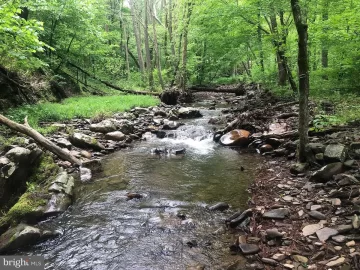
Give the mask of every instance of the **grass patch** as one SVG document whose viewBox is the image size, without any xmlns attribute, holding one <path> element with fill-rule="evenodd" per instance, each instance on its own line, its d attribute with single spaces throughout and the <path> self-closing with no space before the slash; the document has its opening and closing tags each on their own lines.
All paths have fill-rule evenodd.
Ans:
<svg viewBox="0 0 360 270">
<path fill-rule="evenodd" d="M 32 127 L 45 134 L 55 131 L 53 127 L 47 128 L 41 128 L 40 123 L 43 122 L 55 122 L 73 119 L 76 118 L 89 118 L 109 116 L 117 112 L 122 112 L 137 107 L 146 107 L 158 105 L 159 101 L 156 97 L 137 95 L 115 95 L 111 96 L 102 96 L 74 97 L 66 99 L 60 103 L 46 103 L 34 105 L 28 105 L 8 110 L 6 114 L 9 118 L 22 124 L 27 115 L 29 123 Z"/>
</svg>

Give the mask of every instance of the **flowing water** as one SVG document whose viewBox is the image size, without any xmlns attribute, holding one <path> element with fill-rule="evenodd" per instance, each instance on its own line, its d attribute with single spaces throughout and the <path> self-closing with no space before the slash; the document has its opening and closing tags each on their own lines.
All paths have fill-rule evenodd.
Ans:
<svg viewBox="0 0 360 270">
<path fill-rule="evenodd" d="M 241 258 L 229 254 L 229 245 L 233 243 L 233 237 L 228 233 L 221 233 L 224 226 L 224 219 L 232 213 L 209 212 L 205 205 L 221 201 L 229 203 L 233 210 L 245 208 L 249 195 L 246 190 L 261 159 L 255 155 L 243 153 L 217 145 L 212 140 L 211 127 L 207 123 L 210 117 L 219 115 L 220 111 L 202 110 L 204 118 L 186 121 L 177 131 L 168 131 L 166 138 L 161 140 L 147 135 L 147 140 L 136 144 L 132 149 L 120 151 L 106 157 L 103 161 L 103 171 L 90 183 L 77 184 L 75 204 L 61 216 L 43 223 L 42 226 L 55 228 L 61 232 L 61 236 L 31 248 L 26 254 L 43 255 L 46 260 L 46 269 L 65 270 L 149 269 L 185 269 L 190 265 L 203 264 L 209 269 L 224 269 L 224 266 Z M 154 155 L 150 153 L 153 147 L 172 149 L 186 148 L 186 153 L 180 156 L 168 155 Z M 127 200 L 126 192 L 138 192 L 145 196 L 141 199 Z M 179 213 L 185 215 L 186 219 L 178 218 Z M 240 171 L 243 166 L 246 171 Z"/>
</svg>

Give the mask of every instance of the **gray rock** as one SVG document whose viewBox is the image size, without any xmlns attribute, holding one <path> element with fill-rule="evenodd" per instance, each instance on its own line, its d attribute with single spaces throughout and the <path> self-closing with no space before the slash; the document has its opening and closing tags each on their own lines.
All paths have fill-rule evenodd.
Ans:
<svg viewBox="0 0 360 270">
<path fill-rule="evenodd" d="M 339 186 L 347 186 L 352 185 L 359 184 L 359 182 L 354 176 L 346 174 L 339 174 L 334 177 L 335 180 Z"/>
<path fill-rule="evenodd" d="M 337 236 L 333 236 L 332 239 L 333 240 L 338 243 L 343 243 L 347 240 L 346 236 L 342 235 L 335 235 Z"/>
<path fill-rule="evenodd" d="M 327 165 L 323 167 L 319 170 L 314 173 L 310 178 L 309 181 L 314 182 L 319 182 L 324 183 L 329 181 L 333 179 L 331 178 L 335 175 L 342 173 L 344 170 L 343 164 L 340 162 L 336 162 L 338 163 L 332 163 Z"/>
<path fill-rule="evenodd" d="M 308 215 L 315 219 L 322 220 L 326 220 L 326 219 L 325 215 L 318 211 L 311 211 L 307 214 L 310 214 Z"/>
<path fill-rule="evenodd" d="M 243 222 L 249 217 L 253 214 L 253 213 L 252 209 L 247 209 L 247 210 L 239 214 L 239 213 L 234 214 L 231 218 L 229 224 L 231 228 L 235 228 L 236 227 Z"/>
<path fill-rule="evenodd" d="M 261 261 L 266 264 L 273 266 L 277 266 L 278 264 L 278 262 L 272 259 L 268 258 L 261 258 Z"/>
<path fill-rule="evenodd" d="M 339 232 L 337 230 L 330 228 L 326 227 L 322 229 L 321 229 L 316 232 L 316 234 L 320 241 L 323 242 L 327 241 L 330 237 L 337 235 Z"/>
<path fill-rule="evenodd" d="M 315 233 L 323 228 L 323 224 L 321 223 L 317 223 L 319 224 L 311 224 L 304 227 L 302 231 L 304 236 L 309 236 Z"/>
<path fill-rule="evenodd" d="M 164 121 L 163 129 L 166 130 L 174 130 L 180 127 L 181 125 L 181 124 L 175 121 L 171 121 L 166 119 Z"/>
<path fill-rule="evenodd" d="M 277 230 L 279 229 L 274 228 L 272 229 L 270 229 L 266 230 L 266 238 L 269 239 L 282 238 L 283 236 L 284 235 Z"/>
<path fill-rule="evenodd" d="M 314 155 L 321 153 L 324 153 L 325 150 L 325 146 L 323 144 L 319 143 L 309 143 L 309 146 L 312 151 Z"/>
<path fill-rule="evenodd" d="M 346 157 L 346 148 L 344 145 L 340 144 L 331 144 L 327 146 L 325 150 L 324 157 L 327 162 L 344 162 L 344 161 Z"/>
<path fill-rule="evenodd" d="M 48 217 L 57 215 L 66 211 L 69 206 L 70 206 L 72 201 L 70 197 L 67 194 L 63 193 L 53 193 L 50 200 L 48 202 L 46 208 L 45 206 L 44 215 L 46 217 Z"/>
<path fill-rule="evenodd" d="M 70 142 L 74 145 L 80 148 L 91 149 L 98 151 L 104 150 L 105 148 L 102 144 L 98 142 L 98 140 L 90 136 L 80 133 L 73 133 L 69 138 Z"/>
<path fill-rule="evenodd" d="M 67 140 L 65 138 L 61 138 L 57 140 L 56 143 L 59 147 L 68 149 L 70 150 L 72 148 L 72 144 Z"/>
<path fill-rule="evenodd" d="M 82 164 L 82 167 L 90 169 L 93 172 L 98 172 L 102 171 L 102 164 L 100 159 L 94 159 L 86 161 L 85 160 Z"/>
<path fill-rule="evenodd" d="M 350 149 L 353 150 L 360 150 L 360 142 L 353 142 L 352 144 L 351 142 Z"/>
<path fill-rule="evenodd" d="M 188 119 L 193 118 L 197 118 L 202 117 L 202 115 L 199 110 L 192 108 L 187 108 L 183 107 L 178 110 L 178 117 L 181 118 Z"/>
<path fill-rule="evenodd" d="M 0 162 L 0 207 L 7 203 L 12 196 L 17 195 L 22 188 L 25 189 L 28 178 L 32 170 L 40 156 L 41 156 L 42 152 L 34 143 L 33 145 L 29 145 L 31 149 L 27 149 L 22 147 L 16 147 L 7 152 L 4 157 L 1 157 Z"/>
<path fill-rule="evenodd" d="M 117 121 L 113 119 L 107 119 L 105 120 L 104 120 L 99 123 L 95 124 L 91 124 L 89 128 L 90 130 L 94 132 L 107 133 L 112 132 L 117 130 Z"/>
<path fill-rule="evenodd" d="M 263 216 L 263 218 L 272 219 L 286 219 L 284 218 L 290 215 L 290 213 L 289 209 L 283 208 L 278 208 L 280 209 L 275 209 L 264 213 Z"/>
<path fill-rule="evenodd" d="M 40 240 L 41 234 L 40 230 L 37 228 L 33 227 L 23 224 L 19 224 L 17 227 L 9 229 L 9 230 L 0 236 L 0 253 L 3 253 L 13 251 L 26 246 L 35 244 Z"/>
<path fill-rule="evenodd" d="M 244 255 L 246 255 L 257 254 L 260 250 L 260 249 L 257 245 L 253 244 L 241 244 L 239 245 L 240 249 Z"/>
<path fill-rule="evenodd" d="M 290 168 L 290 172 L 295 175 L 301 174 L 306 172 L 309 166 L 307 163 L 295 163 L 297 164 L 293 164 Z"/>
<path fill-rule="evenodd" d="M 106 139 L 116 141 L 122 141 L 126 140 L 126 135 L 120 131 L 115 131 L 113 132 L 107 133 L 105 136 Z"/>
<path fill-rule="evenodd" d="M 224 211 L 228 209 L 229 209 L 229 205 L 228 204 L 223 202 L 220 202 L 216 204 L 209 207 L 209 210 L 214 211 Z"/>
<path fill-rule="evenodd" d="M 350 232 L 353 228 L 353 226 L 349 224 L 350 225 L 345 224 L 343 225 L 338 225 L 334 227 L 331 227 L 336 230 L 341 234 Z"/>
</svg>

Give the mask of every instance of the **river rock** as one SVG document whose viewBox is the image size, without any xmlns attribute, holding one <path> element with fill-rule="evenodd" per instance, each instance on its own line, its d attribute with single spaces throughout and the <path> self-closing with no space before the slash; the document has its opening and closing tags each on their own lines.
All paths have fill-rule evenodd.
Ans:
<svg viewBox="0 0 360 270">
<path fill-rule="evenodd" d="M 326 220 L 326 219 L 325 215 L 318 211 L 311 211 L 307 214 L 310 214 L 308 215 L 315 219 L 322 220 Z"/>
<path fill-rule="evenodd" d="M 48 217 L 55 216 L 64 212 L 65 212 L 72 202 L 71 197 L 64 193 L 53 193 L 50 200 L 49 200 L 45 209 L 44 212 L 43 216 Z"/>
<path fill-rule="evenodd" d="M 276 261 L 272 259 L 268 258 L 261 258 L 261 261 L 266 264 L 273 266 L 277 266 L 279 263 Z"/>
<path fill-rule="evenodd" d="M 342 265 L 345 261 L 345 258 L 343 257 L 338 258 L 340 259 L 333 260 L 327 263 L 326 266 L 330 267 L 334 267 Z"/>
<path fill-rule="evenodd" d="M 177 149 L 171 149 L 170 153 L 174 155 L 181 155 L 185 154 L 186 150 L 185 148 L 181 148 Z"/>
<path fill-rule="evenodd" d="M 324 157 L 327 162 L 344 162 L 344 161 L 346 157 L 346 148 L 344 145 L 340 144 L 331 144 L 327 146 L 324 153 Z"/>
<path fill-rule="evenodd" d="M 202 115 L 199 110 L 193 108 L 189 108 L 183 107 L 178 110 L 178 117 L 181 118 L 186 119 L 197 118 L 202 117 Z"/>
<path fill-rule="evenodd" d="M 316 234 L 320 241 L 323 242 L 327 241 L 329 238 L 338 234 L 338 231 L 334 229 L 326 227 L 322 229 L 321 229 L 316 232 Z"/>
<path fill-rule="evenodd" d="M 264 144 L 266 145 L 262 145 L 259 150 L 260 150 L 260 153 L 268 153 L 273 151 L 273 147 L 269 144 Z"/>
<path fill-rule="evenodd" d="M 230 227 L 233 228 L 237 227 L 240 224 L 253 214 L 253 210 L 251 209 L 247 209 L 247 210 L 243 212 L 239 215 L 236 217 L 234 216 L 238 214 L 237 213 L 230 218 L 232 218 L 229 223 Z"/>
<path fill-rule="evenodd" d="M 293 164 L 290 168 L 290 173 L 291 173 L 295 175 L 301 174 L 305 173 L 308 169 L 309 165 L 308 163 L 297 163 Z"/>
<path fill-rule="evenodd" d="M 0 207 L 9 201 L 10 198 L 15 195 L 19 195 L 18 191 L 26 187 L 26 183 L 31 172 L 37 161 L 41 155 L 42 151 L 34 145 L 28 149 L 21 147 L 16 147 L 8 151 L 5 156 L 0 158 Z"/>
<path fill-rule="evenodd" d="M 237 129 L 236 129 L 224 135 L 220 138 L 220 143 L 225 146 L 246 146 L 249 144 L 249 140 L 250 132 L 245 130 Z"/>
<path fill-rule="evenodd" d="M 314 155 L 322 153 L 326 152 L 325 151 L 325 146 L 323 144 L 319 143 L 310 143 L 308 144 Z"/>
<path fill-rule="evenodd" d="M 274 228 L 272 229 L 270 229 L 266 230 L 266 238 L 269 239 L 282 238 L 283 236 L 284 235 L 277 230 L 279 229 Z"/>
<path fill-rule="evenodd" d="M 335 180 L 339 186 L 346 186 L 359 184 L 359 182 L 354 176 L 346 174 L 339 174 L 334 177 Z"/>
<path fill-rule="evenodd" d="M 288 215 L 289 217 L 290 213 L 289 209 L 283 208 L 280 208 L 276 209 L 266 212 L 263 214 L 263 218 L 272 219 L 285 219 Z"/>
<path fill-rule="evenodd" d="M 107 133 L 112 132 L 117 130 L 117 126 L 116 122 L 118 122 L 114 119 L 105 119 L 99 123 L 93 124 L 90 125 L 89 129 L 94 132 Z"/>
<path fill-rule="evenodd" d="M 3 253 L 16 250 L 22 247 L 35 244 L 36 243 L 40 240 L 41 234 L 40 230 L 38 228 L 32 227 L 24 224 L 20 224 L 14 228 L 9 229 L 9 230 L 0 236 L 0 253 Z"/>
<path fill-rule="evenodd" d="M 90 136 L 80 133 L 73 133 L 69 138 L 70 142 L 74 145 L 80 148 L 86 148 L 92 149 L 98 151 L 104 150 L 106 148 L 94 138 Z"/>
<path fill-rule="evenodd" d="M 218 202 L 220 203 L 217 203 L 209 207 L 209 210 L 214 211 L 224 211 L 228 209 L 229 209 L 229 205 L 228 204 L 223 202 Z"/>
<path fill-rule="evenodd" d="M 164 120 L 163 130 L 176 130 L 179 126 L 180 128 L 181 124 L 175 121 L 171 121 L 167 119 Z"/>
<path fill-rule="evenodd" d="M 313 224 L 305 226 L 302 231 L 304 236 L 309 236 L 315 233 L 321 229 L 323 228 L 323 224 L 321 223 L 317 223 L 319 224 Z"/>
<path fill-rule="evenodd" d="M 338 163 L 332 163 L 327 165 L 323 167 L 319 170 L 314 173 L 310 178 L 309 181 L 314 182 L 319 182 L 324 183 L 329 181 L 333 179 L 331 178 L 335 175 L 342 173 L 344 170 L 343 164 L 340 162 L 336 162 Z"/>
<path fill-rule="evenodd" d="M 72 144 L 67 140 L 65 138 L 61 138 L 57 140 L 56 143 L 56 144 L 62 148 L 65 148 L 70 150 L 72 148 Z"/>
<path fill-rule="evenodd" d="M 113 132 L 107 133 L 105 136 L 106 139 L 116 141 L 122 141 L 126 140 L 126 135 L 120 131 L 115 131 Z"/>
<path fill-rule="evenodd" d="M 239 247 L 243 254 L 246 255 L 257 254 L 260 250 L 260 249 L 257 245 L 253 244 L 240 244 Z"/>
</svg>

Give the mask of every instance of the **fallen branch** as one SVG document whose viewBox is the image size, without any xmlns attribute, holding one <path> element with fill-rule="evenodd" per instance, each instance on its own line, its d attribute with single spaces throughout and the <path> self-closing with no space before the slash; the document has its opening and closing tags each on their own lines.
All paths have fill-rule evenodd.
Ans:
<svg viewBox="0 0 360 270">
<path fill-rule="evenodd" d="M 56 155 L 60 158 L 64 160 L 68 161 L 79 166 L 81 166 L 82 162 L 70 154 L 66 152 L 61 148 L 41 135 L 40 133 L 30 127 L 27 121 L 27 116 L 25 119 L 25 123 L 24 125 L 16 123 L 17 122 L 12 121 L 4 116 L 0 114 L 0 124 L 2 124 L 8 127 L 13 130 L 24 134 L 34 139 L 37 143 L 43 147 Z"/>
<path fill-rule="evenodd" d="M 112 84 L 108 82 L 96 77 L 80 67 L 72 63 L 68 62 L 69 65 L 79 70 L 88 76 L 100 82 L 113 89 L 123 92 L 131 94 L 144 95 L 159 96 L 159 93 L 158 93 L 143 91 L 127 90 L 120 87 Z"/>
</svg>

